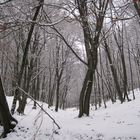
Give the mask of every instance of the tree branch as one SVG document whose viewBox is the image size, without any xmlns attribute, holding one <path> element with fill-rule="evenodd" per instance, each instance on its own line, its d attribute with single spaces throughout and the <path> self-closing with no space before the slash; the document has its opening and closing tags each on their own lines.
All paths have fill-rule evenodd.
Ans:
<svg viewBox="0 0 140 140">
<path fill-rule="evenodd" d="M 8 1 L 0 2 L 0 5 L 3 5 L 13 0 L 6 0 Z"/>
<path fill-rule="evenodd" d="M 20 87 L 16 87 L 20 90 L 32 100 L 41 108 L 44 113 L 48 115 L 48 116 L 54 123 L 58 128 L 59 130 L 60 128 L 60 127 L 56 122 L 52 116 L 41 106 L 38 102 L 25 91 L 21 88 Z"/>
</svg>

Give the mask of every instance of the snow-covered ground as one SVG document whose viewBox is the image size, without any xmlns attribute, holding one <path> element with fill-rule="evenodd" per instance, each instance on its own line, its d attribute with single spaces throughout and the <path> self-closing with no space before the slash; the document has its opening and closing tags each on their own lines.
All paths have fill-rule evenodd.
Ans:
<svg viewBox="0 0 140 140">
<path fill-rule="evenodd" d="M 33 103 L 29 98 L 28 104 L 25 111 L 25 115 L 21 116 L 15 114 L 15 116 L 14 116 L 19 122 L 14 132 L 10 133 L 4 140 L 140 140 L 140 92 L 139 90 L 135 90 L 136 100 L 132 100 L 131 102 L 126 102 L 122 104 L 120 104 L 119 100 L 117 103 L 113 104 L 110 102 L 107 103 L 107 110 L 102 107 L 95 111 L 94 108 L 91 110 L 90 115 L 89 117 L 77 118 L 78 112 L 79 111 L 75 108 L 64 110 L 66 111 L 60 110 L 57 114 L 53 109 L 48 109 L 46 104 L 44 103 L 40 103 L 49 114 L 53 116 L 57 123 L 60 125 L 61 129 L 59 131 L 58 129 L 49 117 L 42 111 L 41 111 L 39 107 L 36 110 L 32 109 Z M 8 100 L 10 106 L 11 104 L 12 98 L 8 97 Z M 0 133 L 2 130 L 2 128 L 0 128 Z"/>
</svg>

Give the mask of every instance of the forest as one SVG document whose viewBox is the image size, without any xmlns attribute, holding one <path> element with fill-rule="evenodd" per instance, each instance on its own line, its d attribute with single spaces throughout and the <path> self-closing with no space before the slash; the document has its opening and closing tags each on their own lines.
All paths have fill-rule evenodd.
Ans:
<svg viewBox="0 0 140 140">
<path fill-rule="evenodd" d="M 59 113 L 59 111 L 75 108 L 78 110 L 77 117 L 80 119 L 86 116 L 90 118 L 91 108 L 97 110 L 102 107 L 107 109 L 107 103 L 110 102 L 115 105 L 118 101 L 122 105 L 126 103 L 132 102 L 137 98 L 135 89 L 140 89 L 140 0 L 55 0 L 0 0 L 0 123 L 4 129 L 0 138 L 4 138 L 17 127 L 19 121 L 15 114 L 19 116 L 26 115 L 25 111 L 27 107 L 29 98 L 33 102 L 32 106 L 32 110 L 39 108 L 52 120 L 56 126 L 60 129 L 59 125 L 47 110 L 53 108 L 54 113 Z M 40 102 L 48 104 L 46 110 Z M 8 104 L 7 98 L 11 101 L 10 107 Z"/>
</svg>

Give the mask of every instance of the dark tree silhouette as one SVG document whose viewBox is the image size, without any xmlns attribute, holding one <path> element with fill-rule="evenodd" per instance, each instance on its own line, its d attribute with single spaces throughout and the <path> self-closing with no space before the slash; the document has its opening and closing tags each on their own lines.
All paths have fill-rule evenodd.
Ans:
<svg viewBox="0 0 140 140">
<path fill-rule="evenodd" d="M 6 98 L 5 96 L 3 87 L 1 77 L 0 78 L 0 118 L 1 124 L 4 128 L 4 130 L 2 134 L 1 133 L 1 138 L 2 138 L 6 137 L 7 133 L 11 132 L 14 128 L 18 122 L 15 118 L 13 118 L 9 110 L 9 109 Z"/>
<path fill-rule="evenodd" d="M 108 7 L 109 0 L 98 1 L 100 2 L 94 3 L 91 7 L 92 10 L 96 9 L 96 4 L 98 5 L 99 5 L 99 9 L 94 11 L 96 16 L 93 15 L 93 19 L 94 17 L 96 22 L 94 29 L 95 27 L 95 34 L 93 34 L 92 28 L 91 28 L 88 15 L 89 9 L 89 2 L 88 4 L 87 0 L 76 0 L 77 5 L 79 13 L 81 23 L 83 31 L 84 41 L 86 53 L 87 61 L 87 69 L 83 84 L 80 95 L 79 104 L 79 117 L 82 117 L 85 113 L 88 117 L 89 113 L 90 101 L 91 91 L 92 93 L 93 80 L 93 76 L 95 72 L 97 66 L 98 58 L 98 54 L 99 40 L 101 33 L 102 28 L 107 7 Z"/>
</svg>

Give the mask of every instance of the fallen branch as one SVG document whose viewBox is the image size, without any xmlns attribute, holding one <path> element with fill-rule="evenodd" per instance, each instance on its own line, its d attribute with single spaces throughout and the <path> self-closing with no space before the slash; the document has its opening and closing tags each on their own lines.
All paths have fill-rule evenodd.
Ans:
<svg viewBox="0 0 140 140">
<path fill-rule="evenodd" d="M 60 127 L 56 122 L 52 116 L 47 112 L 46 111 L 38 102 L 25 91 L 21 88 L 20 87 L 16 87 L 20 90 L 32 100 L 43 110 L 43 112 L 49 116 L 49 119 L 50 117 L 52 121 L 53 119 L 53 123 L 58 127 L 59 130 L 60 128 Z"/>
</svg>

